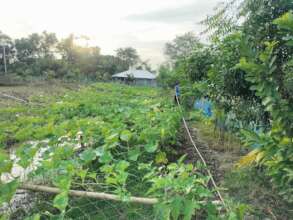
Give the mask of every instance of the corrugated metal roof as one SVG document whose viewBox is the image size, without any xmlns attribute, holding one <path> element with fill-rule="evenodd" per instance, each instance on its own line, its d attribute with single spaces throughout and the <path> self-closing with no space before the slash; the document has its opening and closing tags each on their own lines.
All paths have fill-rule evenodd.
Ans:
<svg viewBox="0 0 293 220">
<path fill-rule="evenodd" d="M 130 76 L 132 76 L 137 79 L 156 79 L 156 75 L 153 75 L 155 74 L 148 72 L 150 71 L 142 70 L 128 70 L 126 71 L 112 75 L 114 76 L 111 77 L 116 78 L 126 78 Z"/>
</svg>

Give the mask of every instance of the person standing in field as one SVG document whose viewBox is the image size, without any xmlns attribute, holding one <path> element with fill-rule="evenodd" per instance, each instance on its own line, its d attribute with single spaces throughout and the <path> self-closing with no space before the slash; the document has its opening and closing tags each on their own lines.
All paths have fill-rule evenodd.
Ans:
<svg viewBox="0 0 293 220">
<path fill-rule="evenodd" d="M 180 102 L 180 91 L 179 82 L 176 82 L 175 87 L 175 93 L 174 100 L 177 105 L 177 100 L 179 104 Z"/>
</svg>

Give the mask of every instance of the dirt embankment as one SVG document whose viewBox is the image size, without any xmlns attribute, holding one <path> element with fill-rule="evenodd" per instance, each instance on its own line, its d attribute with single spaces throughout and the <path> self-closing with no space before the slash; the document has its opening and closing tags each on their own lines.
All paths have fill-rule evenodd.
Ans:
<svg viewBox="0 0 293 220">
<path fill-rule="evenodd" d="M 188 123 L 191 135 L 198 149 L 201 153 L 205 160 L 216 182 L 219 183 L 224 179 L 225 174 L 233 169 L 234 165 L 244 153 L 240 153 L 238 148 L 232 151 L 225 149 L 223 146 L 217 147 L 215 143 L 211 144 L 209 138 L 202 134 L 201 130 L 197 127 L 195 123 Z M 187 154 L 187 161 L 193 163 L 201 160 L 197 153 L 188 136 L 186 131 L 182 126 L 181 132 L 182 136 L 181 139 L 183 143 L 179 153 Z M 225 143 L 217 143 L 219 145 L 225 145 Z"/>
</svg>

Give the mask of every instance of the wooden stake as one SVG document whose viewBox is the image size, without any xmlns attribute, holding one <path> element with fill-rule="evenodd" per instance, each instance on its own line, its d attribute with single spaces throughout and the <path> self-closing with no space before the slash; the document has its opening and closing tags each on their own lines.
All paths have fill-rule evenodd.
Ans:
<svg viewBox="0 0 293 220">
<path fill-rule="evenodd" d="M 68 194 L 71 196 L 77 197 L 81 197 L 97 199 L 102 199 L 116 201 L 122 201 L 122 200 L 119 196 L 111 194 L 106 193 L 94 192 L 83 191 L 73 190 L 69 190 Z M 45 192 L 55 194 L 61 193 L 61 190 L 57 188 L 39 185 L 27 184 L 22 184 L 19 189 L 22 189 L 40 192 Z M 137 203 L 151 205 L 158 203 L 158 199 L 156 198 L 150 198 L 134 197 L 130 197 L 129 202 L 133 203 Z"/>
</svg>

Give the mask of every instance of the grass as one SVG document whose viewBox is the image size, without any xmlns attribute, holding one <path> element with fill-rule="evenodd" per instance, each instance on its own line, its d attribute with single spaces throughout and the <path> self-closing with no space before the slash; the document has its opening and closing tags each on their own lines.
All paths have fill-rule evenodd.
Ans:
<svg viewBox="0 0 293 220">
<path fill-rule="evenodd" d="M 256 219 L 276 219 L 289 220 L 293 215 L 293 204 L 289 204 L 282 200 L 282 199 L 277 193 L 267 177 L 265 176 L 263 171 L 261 168 L 253 167 L 247 167 L 240 169 L 235 169 L 228 173 L 226 175 L 222 186 L 226 188 L 228 195 L 236 201 L 243 202 L 241 203 L 249 204 L 250 208 L 250 214 Z"/>
<path fill-rule="evenodd" d="M 222 132 L 217 128 L 213 125 L 212 119 L 208 118 L 205 118 L 200 112 L 196 111 L 193 111 L 189 113 L 189 120 L 192 120 L 193 124 L 193 127 L 197 128 L 198 134 L 208 145 L 210 149 L 217 150 L 217 151 L 238 152 L 243 149 L 241 144 L 239 138 L 232 133 L 227 131 L 226 132 Z"/>
<path fill-rule="evenodd" d="M 290 220 L 293 215 L 293 204 L 286 203 L 277 193 L 274 189 L 274 187 L 266 176 L 264 171 L 262 168 L 251 166 L 238 169 L 235 168 L 235 162 L 250 149 L 243 148 L 238 137 L 236 137 L 231 133 L 225 133 L 223 137 L 223 141 L 220 140 L 220 131 L 215 128 L 211 120 L 203 117 L 199 112 L 191 112 L 188 117 L 192 122 L 192 126 L 197 129 L 198 138 L 209 146 L 209 148 L 216 152 L 214 156 L 219 162 L 218 172 L 224 171 L 224 175 L 219 186 L 224 187 L 226 196 L 232 199 L 233 203 L 248 204 L 248 213 L 247 215 L 248 219 L 274 219 Z"/>
</svg>

